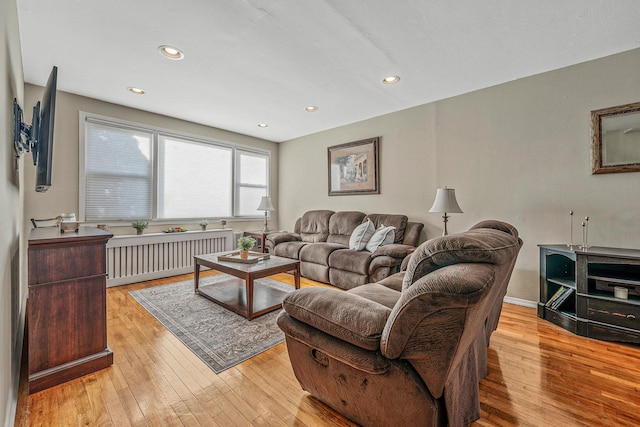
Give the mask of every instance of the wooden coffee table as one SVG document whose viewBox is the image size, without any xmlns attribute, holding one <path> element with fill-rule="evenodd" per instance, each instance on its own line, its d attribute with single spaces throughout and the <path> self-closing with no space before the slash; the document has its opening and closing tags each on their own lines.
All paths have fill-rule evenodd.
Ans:
<svg viewBox="0 0 640 427">
<path fill-rule="evenodd" d="M 217 258 L 230 252 L 217 253 L 194 256 L 194 292 L 250 320 L 256 317 L 280 308 L 283 298 L 289 292 L 276 290 L 266 286 L 254 286 L 256 279 L 262 278 L 278 273 L 293 272 L 295 281 L 295 289 L 300 289 L 300 261 L 274 256 L 254 264 L 246 264 L 220 260 Z M 201 265 L 232 276 L 227 280 L 212 284 L 200 286 L 199 282 Z"/>
</svg>

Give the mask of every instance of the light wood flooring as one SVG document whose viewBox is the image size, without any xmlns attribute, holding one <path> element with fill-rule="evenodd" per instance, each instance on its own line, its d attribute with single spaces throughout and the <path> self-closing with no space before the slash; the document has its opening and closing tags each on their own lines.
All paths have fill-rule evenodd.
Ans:
<svg viewBox="0 0 640 427">
<path fill-rule="evenodd" d="M 114 366 L 29 396 L 26 392 L 26 377 L 23 369 L 16 418 L 16 426 L 213 426 L 354 426 L 351 422 L 302 391 L 293 375 L 284 343 L 216 375 L 134 300 L 127 293 L 132 290 L 192 279 L 192 274 L 107 289 L 108 339 L 114 354 Z M 578 337 L 536 317 L 534 309 L 504 303 L 499 327 L 492 337 L 489 353 L 488 375 L 480 384 L 482 418 L 473 426 L 640 426 L 640 346 L 610 343 Z M 272 278 L 292 284 L 292 275 L 280 274 Z M 302 279 L 302 287 L 319 286 L 314 282 Z"/>
</svg>

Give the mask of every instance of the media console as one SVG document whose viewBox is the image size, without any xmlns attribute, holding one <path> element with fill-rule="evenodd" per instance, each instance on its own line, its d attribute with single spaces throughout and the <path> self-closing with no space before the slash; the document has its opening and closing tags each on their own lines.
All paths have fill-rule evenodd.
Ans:
<svg viewBox="0 0 640 427">
<path fill-rule="evenodd" d="M 539 245 L 540 253 L 540 299 L 538 305 L 538 316 L 578 335 L 604 340 L 640 343 L 640 250 L 615 248 L 595 247 L 581 250 L 578 246 L 556 245 Z M 619 298 L 626 294 L 627 299 Z"/>
</svg>

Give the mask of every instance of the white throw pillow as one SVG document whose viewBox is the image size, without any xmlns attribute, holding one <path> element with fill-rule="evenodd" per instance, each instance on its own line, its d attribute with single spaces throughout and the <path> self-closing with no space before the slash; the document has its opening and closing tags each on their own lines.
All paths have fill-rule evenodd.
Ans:
<svg viewBox="0 0 640 427">
<path fill-rule="evenodd" d="M 366 245 L 366 250 L 370 252 L 375 252 L 379 246 L 381 246 L 393 243 L 395 239 L 395 227 L 391 226 L 387 226 L 381 225 L 375 232 Z"/>
<path fill-rule="evenodd" d="M 375 231 L 375 227 L 369 218 L 366 223 L 363 223 L 355 228 L 351 235 L 349 242 L 349 248 L 353 250 L 364 250 L 368 241 L 373 235 Z"/>
</svg>

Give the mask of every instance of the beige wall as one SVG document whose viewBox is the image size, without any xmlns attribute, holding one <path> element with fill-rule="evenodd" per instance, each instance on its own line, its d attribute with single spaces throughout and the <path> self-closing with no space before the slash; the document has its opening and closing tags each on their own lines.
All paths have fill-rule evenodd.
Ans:
<svg viewBox="0 0 640 427">
<path fill-rule="evenodd" d="M 15 97 L 24 109 L 23 92 L 24 87 L 18 25 L 16 0 L 0 1 L 0 91 L 0 222 L 2 226 L 0 233 L 0 423 L 13 426 L 24 326 L 26 291 L 26 279 L 24 257 L 25 250 L 21 242 L 21 234 L 23 209 L 22 170 L 16 170 L 13 146 L 12 104 Z M 22 165 L 24 161 L 20 160 L 17 165 Z"/>
<path fill-rule="evenodd" d="M 640 49 L 527 78 L 285 142 L 280 147 L 280 202 L 277 206 L 281 228 L 292 228 L 295 219 L 308 209 L 359 210 L 369 213 L 380 212 L 406 213 L 410 219 L 425 223 L 427 238 L 441 234 L 442 220 L 439 214 L 427 212 L 433 201 L 436 187 L 456 188 L 456 195 L 464 213 L 451 215 L 449 232 L 461 232 L 483 219 L 502 219 L 517 227 L 525 243 L 508 290 L 508 296 L 529 301 L 538 301 L 538 243 L 566 243 L 569 239 L 569 210 L 575 211 L 574 242 L 581 242 L 581 222 L 584 216 L 589 215 L 589 241 L 591 245 L 640 248 L 640 223 L 639 219 L 640 173 L 590 175 L 590 110 L 640 101 Z M 327 196 L 327 147 L 374 136 L 381 136 L 380 164 L 381 195 Z"/>
<path fill-rule="evenodd" d="M 48 218 L 63 212 L 78 212 L 79 194 L 78 189 L 79 111 L 91 113 L 172 130 L 192 135 L 210 138 L 217 140 L 271 151 L 271 184 L 274 203 L 278 200 L 277 192 L 278 184 L 278 145 L 267 141 L 226 131 L 101 101 L 64 92 L 58 90 L 56 104 L 56 115 L 54 144 L 52 186 L 46 193 L 38 193 L 34 192 L 35 170 L 31 162 L 25 169 L 25 233 L 30 229 L 29 218 Z M 32 105 L 41 98 L 43 88 L 28 84 L 24 87 L 28 105 Z M 238 230 L 262 229 L 262 222 L 230 222 L 228 226 Z M 136 231 L 126 224 L 120 227 L 110 224 L 110 230 L 117 234 L 132 234 Z M 159 231 L 173 225 L 166 224 L 150 227 L 147 232 Z M 188 229 L 199 229 L 197 224 L 176 223 L 175 226 L 184 226 Z M 64 80 L 64 69 L 58 69 L 58 83 Z M 277 221 L 277 211 L 272 215 Z"/>
</svg>

